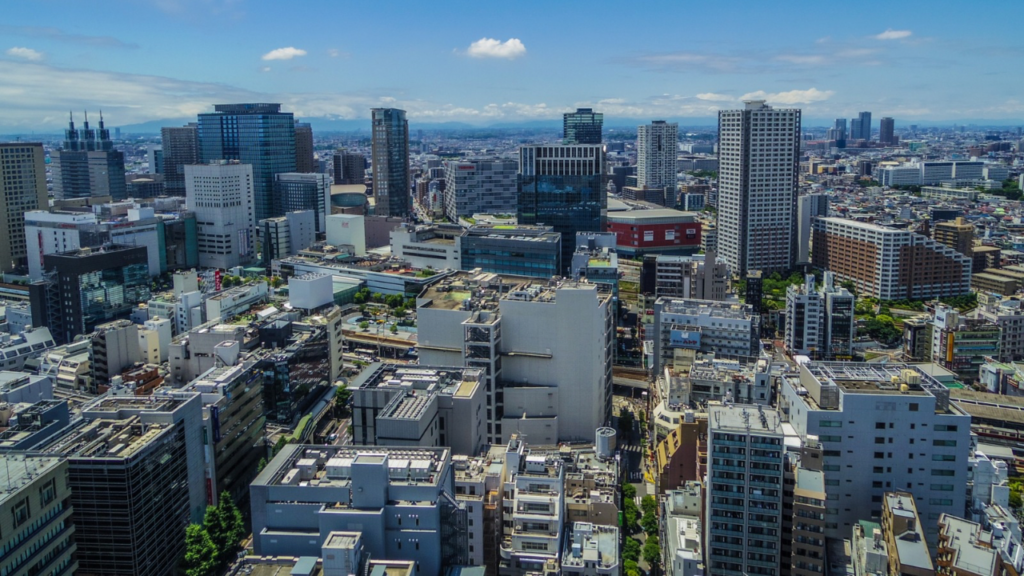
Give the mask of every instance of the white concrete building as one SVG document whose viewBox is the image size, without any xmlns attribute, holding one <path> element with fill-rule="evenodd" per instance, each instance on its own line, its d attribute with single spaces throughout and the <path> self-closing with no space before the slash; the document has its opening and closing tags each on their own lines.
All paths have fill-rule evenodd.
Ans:
<svg viewBox="0 0 1024 576">
<path fill-rule="evenodd" d="M 517 178 L 518 166 L 516 161 L 498 160 L 464 160 L 445 162 L 444 212 L 450 221 L 457 223 L 460 218 L 471 217 L 476 213 L 497 214 L 516 213 Z"/>
<path fill-rule="evenodd" d="M 667 573 L 673 576 L 704 576 L 705 568 L 702 542 L 704 521 L 702 517 L 702 489 L 700 481 L 689 481 L 680 489 L 667 492 L 662 502 L 661 519 L 661 545 L 664 557 L 663 564 Z"/>
<path fill-rule="evenodd" d="M 666 366 L 671 364 L 676 350 L 693 350 L 705 353 L 714 353 L 720 357 L 743 357 L 749 359 L 758 358 L 760 349 L 760 316 L 753 313 L 751 306 L 734 303 L 689 299 L 674 299 L 658 298 L 654 305 L 654 319 L 653 332 L 650 337 L 654 341 L 655 363 L 653 368 L 657 374 Z"/>
<path fill-rule="evenodd" d="M 464 366 L 484 369 L 487 398 L 487 432 L 490 443 L 503 444 L 516 432 L 539 446 L 565 441 L 593 441 L 596 429 L 609 421 L 611 401 L 611 369 L 614 341 L 612 291 L 607 285 L 572 281 L 544 281 L 523 277 L 489 274 L 459 273 L 427 288 L 417 300 L 419 358 L 422 364 L 441 366 Z"/>
<path fill-rule="evenodd" d="M 327 227 L 326 240 L 328 244 L 336 246 L 345 245 L 353 246 L 355 256 L 361 257 L 366 255 L 366 240 L 365 221 L 363 215 L 336 214 L 327 217 Z"/>
<path fill-rule="evenodd" d="M 656 297 L 677 298 L 688 298 L 721 301 L 725 300 L 730 276 L 727 263 L 716 255 L 713 249 L 702 255 L 683 256 L 671 255 L 657 255 L 655 262 L 655 293 Z"/>
<path fill-rule="evenodd" d="M 876 173 L 877 179 L 882 186 L 918 185 L 922 185 L 922 170 L 920 165 L 904 165 L 902 166 L 888 166 L 880 168 Z"/>
<path fill-rule="evenodd" d="M 766 273 L 789 270 L 794 263 L 794 249 L 796 230 L 796 207 L 801 126 L 801 112 L 797 109 L 774 109 L 761 101 L 747 101 L 743 110 L 724 110 L 719 112 L 718 242 L 720 256 L 728 263 L 734 273 L 744 276 L 748 270 L 761 270 Z"/>
<path fill-rule="evenodd" d="M 674 192 L 676 185 L 678 147 L 678 124 L 658 120 L 646 125 L 637 126 L 637 186 L 647 188 L 667 188 Z"/>
<path fill-rule="evenodd" d="M 404 224 L 390 232 L 391 251 L 393 256 L 403 260 L 415 269 L 457 270 L 461 269 L 461 254 L 459 238 L 463 232 L 462 227 L 451 225 L 414 225 Z"/>
<path fill-rule="evenodd" d="M 275 259 L 294 255 L 308 248 L 315 242 L 317 233 L 315 215 L 311 210 L 289 212 L 282 216 L 260 220 L 261 239 L 264 262 L 269 262 Z"/>
<path fill-rule="evenodd" d="M 798 198 L 798 213 L 796 259 L 796 264 L 810 264 L 810 258 L 813 218 L 828 216 L 829 202 L 828 194 L 821 194 L 807 194 Z"/>
<path fill-rule="evenodd" d="M 512 435 L 508 443 L 505 455 L 506 476 L 503 485 L 504 496 L 510 505 L 502 507 L 502 521 L 505 526 L 512 525 L 511 529 L 505 528 L 499 551 L 499 576 L 524 576 L 541 571 L 547 563 L 557 562 L 562 552 L 562 539 L 565 522 L 565 469 L 563 461 L 555 453 L 533 455 L 517 435 Z"/>
<path fill-rule="evenodd" d="M 825 536 L 831 538 L 845 538 L 860 519 L 881 519 L 883 493 L 912 489 L 927 538 L 933 545 L 937 536 L 937 521 L 940 513 L 963 514 L 967 501 L 968 460 L 970 453 L 970 417 L 949 400 L 949 389 L 929 375 L 911 365 L 828 362 L 810 362 L 800 365 L 798 376 L 785 378 L 781 387 L 780 409 L 801 438 L 817 435 L 823 446 L 825 485 L 829 496 L 825 521 Z"/>
<path fill-rule="evenodd" d="M 979 306 L 969 315 L 974 318 L 983 318 L 1000 326 L 1000 361 L 1005 362 L 1024 359 L 1024 309 L 1019 298 L 1011 297 L 1001 298 L 996 295 L 978 294 Z"/>
<path fill-rule="evenodd" d="M 781 414 L 775 410 L 747 405 L 712 405 L 709 409 L 705 539 L 704 548 L 707 561 L 707 573 L 711 576 L 727 576 L 743 574 L 778 574 L 782 555 L 778 545 L 782 529 L 783 500 L 784 438 Z"/>
<path fill-rule="evenodd" d="M 206 314 L 206 321 L 210 322 L 220 319 L 225 321 L 248 310 L 252 305 L 264 301 L 268 298 L 268 284 L 264 280 L 231 288 L 218 293 L 205 300 Z"/>
<path fill-rule="evenodd" d="M 333 303 L 333 275 L 322 273 L 312 273 L 298 276 L 293 276 L 288 279 L 289 302 L 293 307 L 308 311 Z"/>
<path fill-rule="evenodd" d="M 235 161 L 223 161 L 206 165 L 190 165 L 185 167 L 186 207 L 196 213 L 200 267 L 227 269 L 249 263 L 257 257 L 255 246 L 256 238 L 252 165 L 239 163 Z"/>
<path fill-rule="evenodd" d="M 618 576 L 621 572 L 619 553 L 619 531 L 617 527 L 596 525 L 588 522 L 573 522 L 571 533 L 567 535 L 561 559 L 561 576 Z"/>
</svg>

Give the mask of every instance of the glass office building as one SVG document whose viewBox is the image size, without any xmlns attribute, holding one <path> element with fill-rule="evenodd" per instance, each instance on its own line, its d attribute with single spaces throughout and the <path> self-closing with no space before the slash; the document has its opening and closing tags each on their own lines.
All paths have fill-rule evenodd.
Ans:
<svg viewBox="0 0 1024 576">
<path fill-rule="evenodd" d="M 529 145 L 520 148 L 520 169 L 518 185 L 517 216 L 519 224 L 549 226 L 561 235 L 561 251 L 560 268 L 565 272 L 575 251 L 577 232 L 603 232 L 606 224 L 607 210 L 607 196 L 604 186 L 604 155 L 601 144 L 584 145 Z"/>
<path fill-rule="evenodd" d="M 589 108 L 579 108 L 573 113 L 567 113 L 563 115 L 563 144 L 601 144 L 602 140 L 603 114 L 594 112 Z"/>
<path fill-rule="evenodd" d="M 372 157 L 371 166 L 373 178 L 373 193 L 376 200 L 375 214 L 379 216 L 391 216 L 404 217 L 409 215 L 411 207 L 408 123 L 403 109 L 377 108 L 372 110 Z"/>
<path fill-rule="evenodd" d="M 560 265 L 561 253 L 561 236 L 550 227 L 532 226 L 474 226 L 465 231 L 459 239 L 462 270 L 479 269 L 483 272 L 544 278 L 562 274 Z"/>
<path fill-rule="evenodd" d="M 281 215 L 273 199 L 275 176 L 281 173 L 296 172 L 296 155 L 295 124 L 293 114 L 280 111 L 280 104 L 248 103 L 238 104 L 215 105 L 215 112 L 200 114 L 198 118 L 198 137 L 199 161 L 204 164 L 216 160 L 237 160 L 244 164 L 252 164 L 256 221 Z"/>
</svg>

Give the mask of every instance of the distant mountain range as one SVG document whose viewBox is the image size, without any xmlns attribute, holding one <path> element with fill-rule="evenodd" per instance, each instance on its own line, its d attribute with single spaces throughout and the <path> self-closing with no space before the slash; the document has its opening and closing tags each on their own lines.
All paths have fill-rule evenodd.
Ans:
<svg viewBox="0 0 1024 576">
<path fill-rule="evenodd" d="M 414 120 L 410 121 L 410 130 L 440 131 L 473 131 L 494 129 L 503 130 L 542 130 L 560 131 L 563 125 L 559 119 L 548 120 L 502 121 L 486 124 L 475 124 L 463 122 L 430 122 L 420 123 Z M 971 126 L 977 128 L 1002 128 L 1024 126 L 1024 120 L 969 119 L 954 121 L 938 121 L 924 120 L 902 121 L 897 118 L 897 130 L 913 124 L 923 128 L 961 126 Z M 301 118 L 298 120 L 312 124 L 314 132 L 364 133 L 368 135 L 370 131 L 370 119 Z M 161 127 L 180 126 L 195 121 L 195 118 L 172 118 L 120 126 L 122 135 L 159 135 Z M 50 136 L 61 138 L 63 132 L 56 130 L 23 131 L 0 126 L 0 139 L 30 139 Z M 717 117 L 678 117 L 661 119 L 676 123 L 685 128 L 716 128 Z M 605 117 L 605 131 L 622 129 L 633 130 L 645 120 L 632 118 L 613 118 Z M 833 119 L 803 118 L 803 128 L 826 128 L 832 125 Z"/>
</svg>

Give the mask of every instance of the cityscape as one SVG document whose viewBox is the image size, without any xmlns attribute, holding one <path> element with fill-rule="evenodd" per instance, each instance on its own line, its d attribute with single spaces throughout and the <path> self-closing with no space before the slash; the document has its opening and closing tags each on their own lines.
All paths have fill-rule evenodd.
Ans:
<svg viewBox="0 0 1024 576">
<path fill-rule="evenodd" d="M 587 64 L 583 41 L 629 8 L 601 3 L 594 15 L 566 5 L 452 6 L 445 20 L 410 6 L 297 2 L 290 18 L 257 3 L 220 0 L 161 0 L 101 8 L 13 5 L 0 30 L 0 342 L 0 576 L 1020 576 L 1024 569 L 1024 105 L 1019 101 L 1020 7 L 1007 4 L 986 30 L 950 3 L 869 4 L 862 15 L 822 6 L 784 39 L 785 11 L 744 5 L 728 30 L 725 7 L 652 3 L 646 15 L 688 19 L 686 38 L 631 38 L 628 48 L 599 37 Z"/>
</svg>

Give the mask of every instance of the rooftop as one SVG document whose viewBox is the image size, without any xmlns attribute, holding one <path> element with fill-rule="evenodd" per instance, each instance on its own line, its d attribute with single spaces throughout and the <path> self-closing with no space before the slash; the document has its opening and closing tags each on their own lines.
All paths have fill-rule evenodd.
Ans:
<svg viewBox="0 0 1024 576">
<path fill-rule="evenodd" d="M 951 401 L 972 417 L 972 423 L 977 424 L 1014 425 L 1019 424 L 1024 426 L 1024 397 L 1017 397 L 976 391 L 966 388 L 962 388 L 950 391 Z"/>
<path fill-rule="evenodd" d="M 939 519 L 940 531 L 939 539 L 940 543 L 940 562 L 945 559 L 947 549 L 952 566 L 961 571 L 986 576 L 996 573 L 995 569 L 999 556 L 998 551 L 991 547 L 992 539 L 992 534 L 981 529 L 980 524 L 944 513 Z"/>
<path fill-rule="evenodd" d="M 113 420 L 97 419 L 66 431 L 44 448 L 48 452 L 61 454 L 68 457 L 83 458 L 107 458 L 128 459 L 134 456 L 164 433 L 171 430 L 172 426 L 164 424 L 145 424 L 137 415 L 125 419 Z"/>
<path fill-rule="evenodd" d="M 885 506 L 893 516 L 893 526 L 889 528 L 899 532 L 886 537 L 895 542 L 897 555 L 901 565 L 922 568 L 931 571 L 933 567 L 929 550 L 924 538 L 922 529 L 915 505 L 913 496 L 907 493 L 897 493 L 889 492 L 884 495 Z"/>
<path fill-rule="evenodd" d="M 709 425 L 713 431 L 738 431 L 744 433 L 783 435 L 781 418 L 779 413 L 773 409 L 765 409 L 759 405 L 754 406 L 727 404 L 714 404 L 709 407 Z"/>
<path fill-rule="evenodd" d="M 562 556 L 562 566 L 580 567 L 597 564 L 603 567 L 611 567 L 618 564 L 618 550 L 619 532 L 617 527 L 597 525 L 584 522 L 575 522 L 573 526 L 571 536 L 567 538 Z"/>
<path fill-rule="evenodd" d="M 449 310 L 462 309 L 467 311 L 474 310 L 497 310 L 500 300 L 554 303 L 558 291 L 568 289 L 595 290 L 599 299 L 611 298 L 611 291 L 608 286 L 589 282 L 584 280 L 576 281 L 556 277 L 548 280 L 543 280 L 529 277 L 483 273 L 478 270 L 467 272 L 458 272 L 430 286 L 419 297 L 430 301 L 428 307 Z"/>
<path fill-rule="evenodd" d="M 668 314 L 674 314 L 733 319 L 749 319 L 753 316 L 751 307 L 743 304 L 707 300 L 658 298 L 656 302 L 662 304 L 662 312 Z"/>
<path fill-rule="evenodd" d="M 295 445 L 288 445 L 259 475 L 252 484 L 273 486 L 284 485 L 300 485 L 312 488 L 348 486 L 352 480 L 352 465 L 387 465 L 390 484 L 433 486 L 441 482 L 441 473 L 447 468 L 451 452 L 446 448 L 406 448 L 375 446 Z"/>
<path fill-rule="evenodd" d="M 29 485 L 38 477 L 45 474 L 59 465 L 62 459 L 56 456 L 30 455 L 11 453 L 0 454 L 0 505 L 4 504 L 7 500 Z"/>
<path fill-rule="evenodd" d="M 687 212 L 667 208 L 663 209 L 632 210 L 610 213 L 608 215 L 609 221 L 622 221 L 626 220 L 633 221 L 643 221 L 650 222 L 666 220 L 673 221 L 695 222 L 698 215 L 696 212 Z"/>
</svg>

